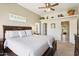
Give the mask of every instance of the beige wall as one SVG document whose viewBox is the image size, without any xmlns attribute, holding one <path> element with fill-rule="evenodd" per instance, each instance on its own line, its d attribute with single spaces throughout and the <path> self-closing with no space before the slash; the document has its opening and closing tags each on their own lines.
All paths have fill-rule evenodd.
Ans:
<svg viewBox="0 0 79 59">
<path fill-rule="evenodd" d="M 6 3 L 8 4 L 0 4 L 0 38 L 4 37 L 3 36 L 3 32 L 2 25 L 10 25 L 23 26 L 30 26 L 34 27 L 34 24 L 37 22 L 39 22 L 39 18 L 40 16 L 22 7 L 17 4 L 10 4 Z M 22 16 L 27 18 L 26 23 L 16 22 L 9 20 L 9 13 L 11 13 Z"/>
</svg>

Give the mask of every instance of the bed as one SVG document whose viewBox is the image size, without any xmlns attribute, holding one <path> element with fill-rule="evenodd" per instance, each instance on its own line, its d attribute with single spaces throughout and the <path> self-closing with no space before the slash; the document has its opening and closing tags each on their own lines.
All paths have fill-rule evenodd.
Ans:
<svg viewBox="0 0 79 59">
<path fill-rule="evenodd" d="M 55 52 L 57 48 L 57 42 L 54 38 L 47 36 L 38 35 L 34 35 L 26 37 L 18 38 L 8 38 L 8 40 L 5 36 L 6 31 L 14 31 L 19 30 L 17 31 L 22 30 L 32 30 L 32 27 L 28 27 L 18 26 L 8 26 L 4 25 L 3 28 L 3 36 L 4 42 L 3 40 L 4 45 L 3 43 L 4 51 L 4 53 L 7 53 L 7 51 L 11 52 L 11 54 L 15 56 L 15 55 L 20 56 L 42 56 L 40 55 L 45 56 L 49 56 L 54 55 Z M 52 42 L 52 49 L 50 46 L 49 48 L 48 42 Z M 54 39 L 53 40 L 53 41 L 50 40 Z"/>
</svg>

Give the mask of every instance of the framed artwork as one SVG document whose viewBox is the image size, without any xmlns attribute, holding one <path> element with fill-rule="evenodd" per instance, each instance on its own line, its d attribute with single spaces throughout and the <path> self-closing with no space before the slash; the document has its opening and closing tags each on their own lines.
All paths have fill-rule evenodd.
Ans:
<svg viewBox="0 0 79 59">
<path fill-rule="evenodd" d="M 55 23 L 52 23 L 51 26 L 51 28 L 55 28 L 56 27 Z"/>
<path fill-rule="evenodd" d="M 21 22 L 26 23 L 26 17 L 25 17 L 18 15 L 11 13 L 9 13 L 9 20 L 17 22 Z"/>
</svg>

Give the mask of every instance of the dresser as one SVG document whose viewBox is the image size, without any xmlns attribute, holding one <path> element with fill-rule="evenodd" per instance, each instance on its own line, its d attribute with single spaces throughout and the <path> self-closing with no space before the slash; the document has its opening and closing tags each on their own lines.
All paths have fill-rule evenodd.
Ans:
<svg viewBox="0 0 79 59">
<path fill-rule="evenodd" d="M 75 35 L 75 47 L 74 54 L 75 56 L 79 56 L 79 35 Z"/>
</svg>

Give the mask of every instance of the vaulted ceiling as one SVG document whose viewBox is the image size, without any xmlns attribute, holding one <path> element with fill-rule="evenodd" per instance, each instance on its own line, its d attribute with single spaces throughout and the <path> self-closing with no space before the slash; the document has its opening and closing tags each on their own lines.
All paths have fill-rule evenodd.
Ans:
<svg viewBox="0 0 79 59">
<path fill-rule="evenodd" d="M 46 5 L 43 3 L 20 3 L 18 4 L 25 8 L 37 14 L 41 15 L 47 13 L 43 11 L 45 10 L 44 9 L 40 9 L 37 7 L 41 7 Z M 54 10 L 56 11 L 49 11 L 53 13 L 54 12 L 54 13 L 57 12 L 67 11 L 69 8 L 75 8 L 77 11 L 77 5 L 79 4 L 75 3 L 59 3 L 59 5 L 52 8 L 56 9 Z M 55 3 L 50 3 L 53 4 Z"/>
</svg>

